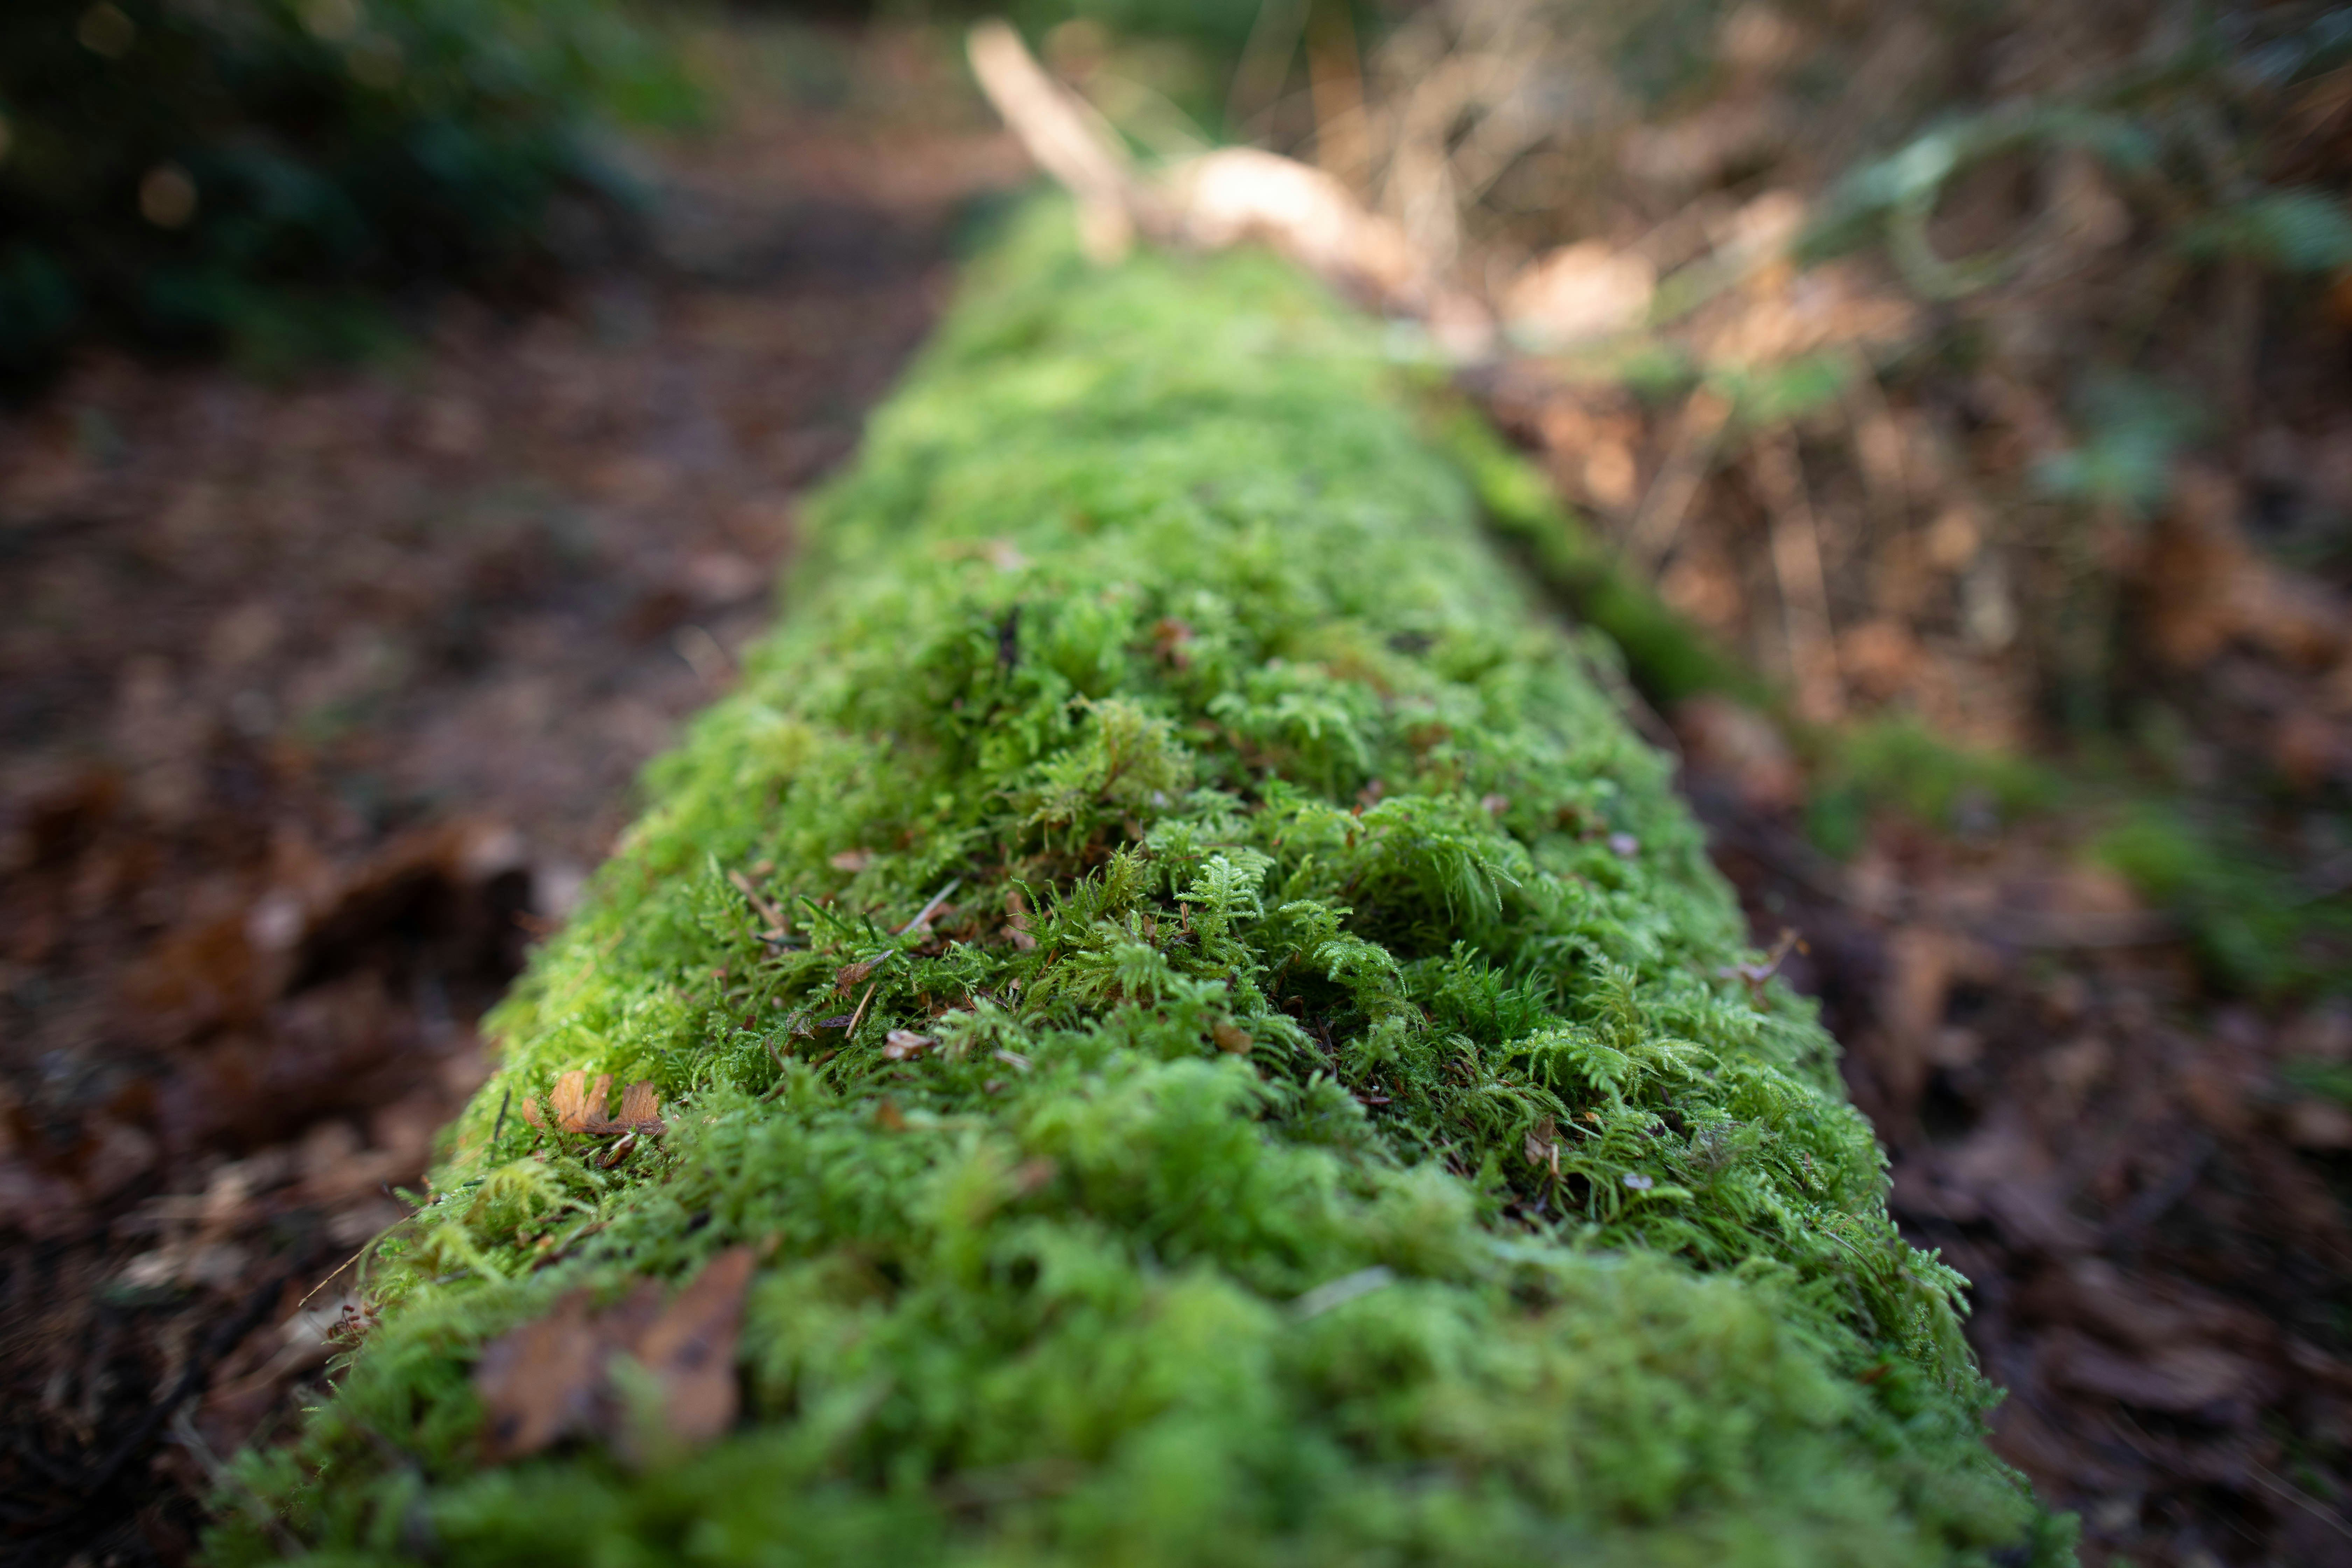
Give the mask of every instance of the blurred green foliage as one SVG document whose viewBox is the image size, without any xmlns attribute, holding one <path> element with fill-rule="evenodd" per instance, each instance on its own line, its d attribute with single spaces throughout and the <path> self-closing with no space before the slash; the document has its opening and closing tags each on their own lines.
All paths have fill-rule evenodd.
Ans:
<svg viewBox="0 0 2352 1568">
<path fill-rule="evenodd" d="M 1215 58 L 1228 60 L 1238 58 L 1265 6 L 1261 0 L 1024 0 L 1012 7 L 1014 17 L 1027 31 L 1040 32 L 1077 17 L 1093 21 L 1113 35 L 1188 42 Z"/>
<path fill-rule="evenodd" d="M 2291 1087 L 2307 1095 L 2352 1107 L 2352 1064 L 2325 1059 L 2305 1059 L 2287 1063 L 2282 1068 L 2280 1077 Z"/>
<path fill-rule="evenodd" d="M 1806 808 L 1808 834 L 1823 851 L 1843 860 L 1860 852 L 1873 811 L 1892 809 L 1937 831 L 1977 837 L 2058 805 L 2062 789 L 2055 776 L 2023 758 L 1998 752 L 1968 750 L 1941 740 L 1914 718 L 1903 717 L 1815 735 L 1811 770 L 1815 783 Z"/>
<path fill-rule="evenodd" d="M 2203 963 L 2217 980 L 2236 990 L 2260 996 L 2342 994 L 2352 989 L 2352 900 L 2339 888 L 2314 884 L 2262 846 L 2240 821 L 2193 816 L 2176 804 L 2149 802 L 2137 805 L 2099 841 L 2097 854 L 2152 901 L 2173 911 L 2185 924 Z"/>
<path fill-rule="evenodd" d="M 523 277 L 558 254 L 548 226 L 561 202 L 576 199 L 581 217 L 626 198 L 625 182 L 594 148 L 589 126 L 600 116 L 657 119 L 688 112 L 691 92 L 649 35 L 604 0 L 16 0 L 0 14 L 0 374 L 20 379 L 46 369 L 75 335 L 98 328 L 166 345 L 348 346 L 365 338 L 366 300 L 422 282 Z"/>
<path fill-rule="evenodd" d="M 2341 199 L 2313 188 L 2296 187 L 2266 192 L 2222 208 L 2182 235 L 2182 247 L 2195 256 L 2238 255 L 2290 273 L 2329 274 L 2352 266 L 2352 216 L 2346 213 Z"/>
<path fill-rule="evenodd" d="M 2160 508 L 2170 490 L 2174 459 L 2201 431 L 2200 409 L 2181 391 L 2143 377 L 2095 373 L 2088 376 L 2074 401 L 2081 440 L 2049 456 L 2034 466 L 2035 485 L 2046 495 L 2133 517 L 2144 516 Z"/>
</svg>

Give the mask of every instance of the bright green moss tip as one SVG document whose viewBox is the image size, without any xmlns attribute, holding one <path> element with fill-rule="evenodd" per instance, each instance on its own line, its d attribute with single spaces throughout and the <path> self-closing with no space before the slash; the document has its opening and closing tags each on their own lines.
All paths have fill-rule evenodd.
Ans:
<svg viewBox="0 0 2352 1568">
<path fill-rule="evenodd" d="M 380 1250 L 372 1282 L 384 1317 L 295 1450 L 242 1459 L 212 1551 L 224 1564 L 273 1558 L 298 1539 L 321 1562 L 1083 1564 L 1894 1564 L 2069 1561 L 2064 1532 L 1980 1443 L 1988 1392 L 1956 1326 L 1956 1276 L 1901 1241 L 1884 1209 L 1882 1162 L 1808 1004 L 1727 973 L 1753 952 L 1660 759 L 1633 738 L 1589 668 L 1603 650 L 1550 626 L 1483 540 L 1465 475 L 1424 447 L 1373 331 L 1263 257 L 1085 267 L 1047 206 L 985 258 L 927 359 L 873 423 L 859 467 L 817 506 L 802 588 L 743 682 L 652 775 L 652 806 L 495 1021 L 504 1067 L 463 1116 L 429 1205 Z M 484 1343 L 583 1285 L 612 1300 L 640 1278 L 682 1279 L 730 1246 L 759 1253 L 740 1351 L 746 1411 L 732 1434 L 697 1452 L 627 1462 L 599 1442 L 489 1467 L 470 1371 Z M 510 1109 L 576 1067 L 659 1085 L 669 1130 L 608 1173 L 587 1139 L 539 1131 Z M 950 880 L 949 907 L 926 931 L 891 935 Z M 792 921 L 780 943 L 730 872 Z M 893 1061 L 890 1029 L 940 1042 Z M 872 991 L 853 1038 L 827 1026 Z"/>
</svg>

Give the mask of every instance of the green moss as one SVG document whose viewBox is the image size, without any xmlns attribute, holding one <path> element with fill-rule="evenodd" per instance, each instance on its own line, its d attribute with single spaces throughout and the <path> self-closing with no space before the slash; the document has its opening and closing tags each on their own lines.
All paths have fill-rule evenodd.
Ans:
<svg viewBox="0 0 2352 1568">
<path fill-rule="evenodd" d="M 1105 273 L 1077 262 L 1048 207 L 992 252 L 910 384 L 875 418 L 860 467 L 824 500 L 791 611 L 730 697 L 653 773 L 653 805 L 495 1021 L 504 1066 L 460 1121 L 431 1200 L 374 1261 L 383 1321 L 294 1450 L 241 1460 L 241 1479 L 326 1561 L 1056 1563 L 1922 1563 L 2067 1560 L 2066 1533 L 1980 1446 L 1985 1389 L 1956 1326 L 1957 1276 L 1901 1241 L 1884 1211 L 1882 1162 L 1807 1003 L 1725 975 L 1745 953 L 1739 921 L 1666 776 L 1481 539 L 1465 476 L 1423 446 L 1375 336 L 1267 258 L 1141 258 Z M 487 1468 L 469 1367 L 485 1342 L 583 1284 L 607 1297 L 746 1243 L 761 1256 L 740 1348 L 750 1410 L 735 1433 L 695 1457 L 626 1463 L 597 1444 Z M 608 1173 L 503 1109 L 578 1067 L 660 1084 L 670 1131 Z M 233 1513 L 213 1541 L 222 1563 L 270 1557 L 272 1537 Z M 952 879 L 951 901 L 928 931 L 891 934 Z M 792 915 L 779 943 L 729 873 Z M 889 1028 L 938 1037 L 911 1060 L 885 1057 Z"/>
</svg>

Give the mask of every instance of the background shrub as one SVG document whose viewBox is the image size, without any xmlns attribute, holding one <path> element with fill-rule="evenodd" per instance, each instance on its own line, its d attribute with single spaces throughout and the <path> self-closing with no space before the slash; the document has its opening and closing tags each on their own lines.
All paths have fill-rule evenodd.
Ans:
<svg viewBox="0 0 2352 1568">
<path fill-rule="evenodd" d="M 97 327 L 166 345 L 206 346 L 230 338 L 332 340 L 367 315 L 359 300 L 438 279 L 512 280 L 550 258 L 560 202 L 610 210 L 625 186 L 586 131 L 599 110 L 639 117 L 683 112 L 686 89 L 646 34 L 603 0 L 18 0 L 0 15 L 0 373 L 17 378 L 44 370 L 74 335 Z"/>
</svg>

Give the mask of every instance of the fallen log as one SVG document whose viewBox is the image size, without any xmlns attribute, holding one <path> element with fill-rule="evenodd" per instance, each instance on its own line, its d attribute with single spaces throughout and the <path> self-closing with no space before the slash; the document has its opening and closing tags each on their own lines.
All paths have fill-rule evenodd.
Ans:
<svg viewBox="0 0 2352 1568">
<path fill-rule="evenodd" d="M 1609 650 L 1550 624 L 1481 535 L 1469 484 L 1416 433 L 1436 394 L 1383 360 L 1378 334 L 1271 257 L 1137 255 L 1106 270 L 1077 256 L 1065 207 L 1018 218 L 813 521 L 786 615 L 727 698 L 649 777 L 650 806 L 493 1022 L 502 1063 L 457 1125 L 429 1195 L 369 1262 L 370 1322 L 339 1387 L 290 1447 L 238 1460 L 211 1551 L 223 1564 L 275 1559 L 289 1537 L 341 1560 L 1024 1563 L 1933 1563 L 2070 1561 L 2069 1534 L 1982 1446 L 1987 1388 L 1958 1329 L 1958 1277 L 1901 1241 L 1885 1211 L 1882 1160 L 1810 1006 L 1759 966 L 1661 757 L 1636 738 L 1591 671 Z"/>
</svg>

